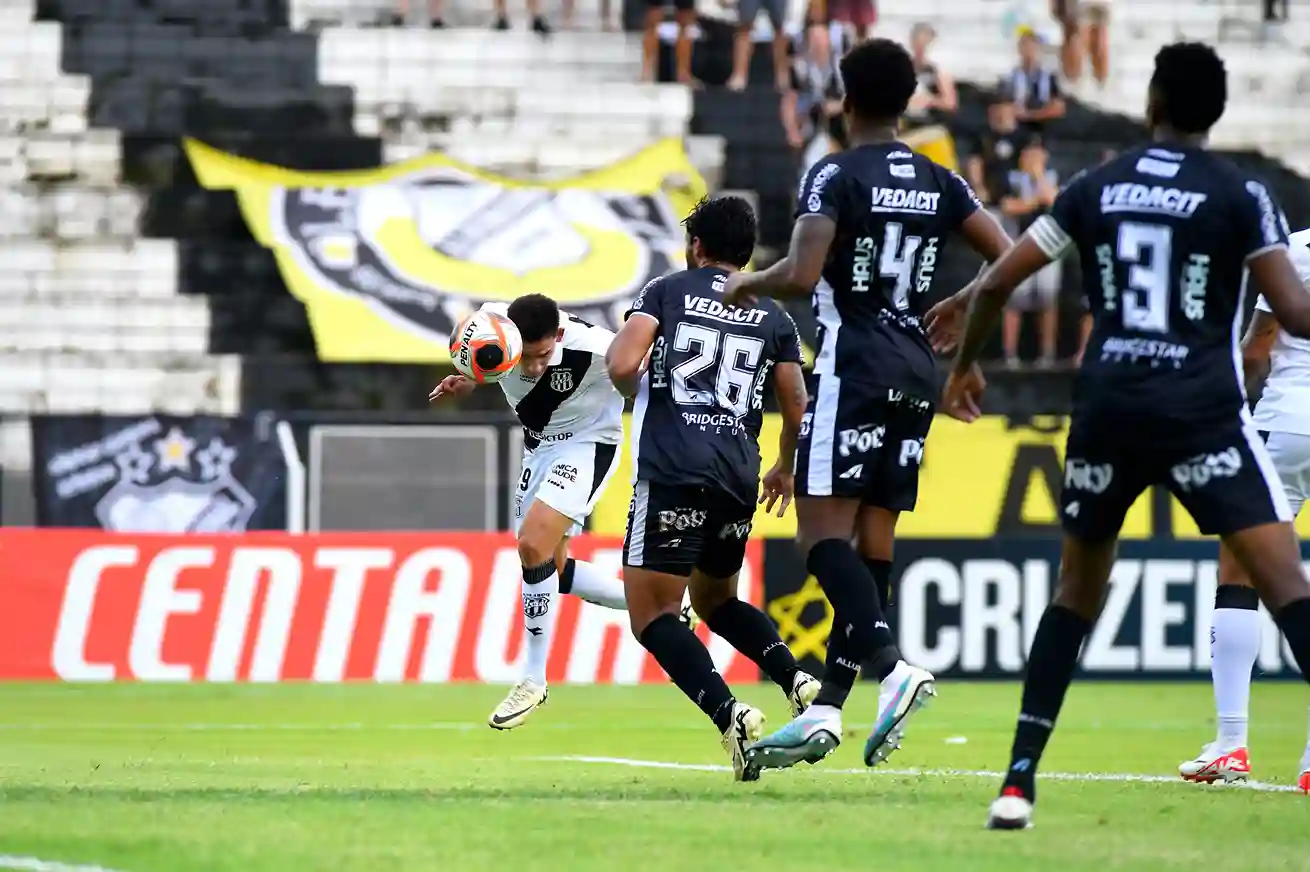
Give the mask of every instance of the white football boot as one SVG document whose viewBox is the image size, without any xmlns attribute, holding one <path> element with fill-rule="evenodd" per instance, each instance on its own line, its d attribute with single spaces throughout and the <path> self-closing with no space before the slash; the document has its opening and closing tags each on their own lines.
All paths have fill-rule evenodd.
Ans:
<svg viewBox="0 0 1310 872">
<path fill-rule="evenodd" d="M 1195 759 L 1181 763 L 1179 767 L 1179 773 L 1184 780 L 1208 784 L 1220 781 L 1227 783 L 1247 781 L 1252 773 L 1248 750 L 1244 747 L 1224 748 L 1215 742 L 1206 745 Z"/>
<path fill-rule="evenodd" d="M 1024 797 L 1018 788 L 1008 788 L 990 805 L 989 816 L 986 826 L 988 829 L 1005 830 L 1015 830 L 1026 829 L 1032 826 L 1033 803 Z"/>
<path fill-rule="evenodd" d="M 923 708 L 936 695 L 935 680 L 931 673 L 901 661 L 887 678 L 882 681 L 880 686 L 878 715 L 873 730 L 865 744 L 863 757 L 866 765 L 872 767 L 884 761 L 899 747 L 909 718 Z"/>
<path fill-rule="evenodd" d="M 548 694 L 547 687 L 539 684 L 530 679 L 525 679 L 513 688 L 488 719 L 488 725 L 497 730 L 508 730 L 516 728 L 525 722 L 531 714 L 547 702 Z"/>
<path fill-rule="evenodd" d="M 799 717 L 811 704 L 819 692 L 821 684 L 815 677 L 803 671 L 797 671 L 793 679 L 792 687 L 787 695 L 793 717 Z"/>
<path fill-rule="evenodd" d="M 747 760 L 745 751 L 748 747 L 759 739 L 762 734 L 765 717 L 760 710 L 740 702 L 734 702 L 729 729 L 722 734 L 721 744 L 731 757 L 735 781 L 757 781 L 760 776 L 760 768 Z"/>
</svg>

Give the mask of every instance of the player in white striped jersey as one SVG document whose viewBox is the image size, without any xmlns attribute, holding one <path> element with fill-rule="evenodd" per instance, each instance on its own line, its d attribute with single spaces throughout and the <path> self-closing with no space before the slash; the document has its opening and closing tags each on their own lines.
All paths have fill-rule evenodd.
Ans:
<svg viewBox="0 0 1310 872">
<path fill-rule="evenodd" d="M 1183 762 L 1178 769 L 1185 780 L 1204 783 L 1246 781 L 1251 773 L 1247 734 L 1249 694 L 1252 674 L 1261 645 L 1259 599 L 1246 574 L 1230 552 L 1221 546 L 1212 630 L 1212 672 L 1218 724 L 1216 740 L 1206 745 L 1195 759 Z M 1293 513 L 1299 513 L 1310 495 L 1310 340 L 1296 338 L 1281 328 L 1265 299 L 1260 297 L 1242 343 L 1243 366 L 1249 394 L 1264 380 L 1264 391 L 1254 411 L 1253 422 L 1266 444 Z M 1289 235 L 1289 253 L 1301 281 L 1310 291 L 1310 229 Z M 1310 794 L 1310 740 L 1301 758 L 1298 787 Z"/>
<path fill-rule="evenodd" d="M 537 293 L 518 298 L 511 305 L 489 304 L 483 307 L 507 316 L 518 328 L 524 344 L 519 366 L 498 382 L 524 428 L 522 471 L 515 485 L 513 529 L 517 536 L 524 581 L 522 593 L 527 653 L 525 675 L 488 719 L 489 726 L 505 731 L 521 725 L 547 698 L 546 670 L 558 595 L 562 591 L 606 607 L 626 610 L 623 583 L 593 565 L 568 558 L 568 538 L 581 532 L 583 523 L 595 506 L 618 464 L 624 402 L 609 380 L 604 358 L 614 333 L 561 312 L 553 300 Z M 454 374 L 440 383 L 428 399 L 470 393 L 476 382 Z"/>
</svg>

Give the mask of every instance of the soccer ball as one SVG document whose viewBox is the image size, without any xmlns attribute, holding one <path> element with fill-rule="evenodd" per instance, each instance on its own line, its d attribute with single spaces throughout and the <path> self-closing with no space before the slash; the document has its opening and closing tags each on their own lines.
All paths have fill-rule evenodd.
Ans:
<svg viewBox="0 0 1310 872">
<path fill-rule="evenodd" d="M 451 335 L 449 349 L 452 362 L 458 372 L 480 384 L 497 383 L 518 364 L 522 353 L 522 338 L 517 328 L 509 318 L 492 311 L 479 310 L 458 324 Z"/>
</svg>

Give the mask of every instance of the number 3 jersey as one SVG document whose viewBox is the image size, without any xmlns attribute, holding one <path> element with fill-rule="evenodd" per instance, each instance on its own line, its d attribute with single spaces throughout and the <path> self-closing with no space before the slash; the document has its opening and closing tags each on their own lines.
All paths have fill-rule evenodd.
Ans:
<svg viewBox="0 0 1310 872">
<path fill-rule="evenodd" d="M 934 275 L 945 237 L 982 206 L 968 184 L 957 174 L 912 151 L 899 141 L 861 146 L 822 159 L 809 170 L 801 184 L 796 218 L 820 214 L 836 222 L 836 234 L 821 279 L 814 290 L 814 312 L 819 325 L 819 350 L 813 371 L 820 376 L 836 376 L 845 382 L 900 391 L 919 399 L 935 400 L 939 387 L 934 356 L 920 322 L 929 306 Z"/>
<path fill-rule="evenodd" d="M 801 363 L 802 355 L 796 327 L 788 314 L 769 300 L 748 308 L 725 307 L 722 301 L 726 270 L 702 268 L 676 273 L 650 282 L 634 301 L 628 316 L 652 317 L 659 325 L 647 372 L 642 377 L 634 403 L 631 436 L 635 480 L 672 486 L 701 487 L 727 492 L 740 501 L 753 504 L 758 493 L 760 461 L 758 439 L 762 423 L 763 395 L 773 366 L 780 362 Z"/>
<path fill-rule="evenodd" d="M 1239 344 L 1248 260 L 1288 243 L 1286 221 L 1268 189 L 1225 159 L 1193 146 L 1162 143 L 1134 150 L 1075 177 L 1058 196 L 1049 214 L 1038 219 L 1028 233 L 1048 255 L 1056 259 L 1076 249 L 1080 257 L 1085 292 L 1095 321 L 1074 391 L 1074 411 L 1124 415 L 1123 425 L 1169 434 L 1213 422 L 1231 422 L 1246 409 Z"/>
</svg>

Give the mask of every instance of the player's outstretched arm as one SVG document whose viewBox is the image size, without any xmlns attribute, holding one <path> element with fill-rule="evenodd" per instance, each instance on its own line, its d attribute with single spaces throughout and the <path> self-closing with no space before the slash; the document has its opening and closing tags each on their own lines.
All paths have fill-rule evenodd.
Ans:
<svg viewBox="0 0 1310 872">
<path fill-rule="evenodd" d="M 470 394 L 476 387 L 476 382 L 460 374 L 453 374 L 443 379 L 429 394 L 429 402 L 433 402 L 446 396 L 464 396 Z"/>
<path fill-rule="evenodd" d="M 1303 284 L 1284 246 L 1275 246 L 1260 252 L 1246 261 L 1251 280 L 1263 295 L 1278 323 L 1292 335 L 1302 338 L 1310 338 L 1310 293 Z"/>
<path fill-rule="evenodd" d="M 1245 385 L 1248 395 L 1256 393 L 1270 372 L 1272 349 L 1279 330 L 1279 325 L 1272 312 L 1266 308 L 1267 304 L 1261 299 L 1257 304 L 1253 317 L 1241 342 L 1241 347 Z"/>
<path fill-rule="evenodd" d="M 1033 235 L 1042 218 L 1038 223 L 1002 255 L 974 282 L 969 295 L 969 307 L 956 361 L 956 369 L 966 369 L 977 361 L 990 334 L 1010 297 L 1019 285 L 1051 262 L 1053 258 Z"/>
<path fill-rule="evenodd" d="M 794 495 L 794 468 L 798 440 L 808 400 L 802 367 L 799 362 L 780 362 L 775 365 L 772 376 L 775 395 L 778 403 L 782 424 L 779 440 L 778 458 L 774 466 L 763 478 L 760 502 L 766 505 L 766 511 L 772 512 L 778 502 L 777 516 L 783 516 Z"/>
<path fill-rule="evenodd" d="M 963 330 L 968 307 L 977 286 L 974 282 L 936 304 L 925 314 L 924 327 L 936 353 L 947 353 L 955 347 Z M 958 229 L 973 250 L 983 257 L 985 262 L 980 275 L 1014 245 L 1013 241 L 995 218 L 984 209 L 977 209 L 962 222 Z"/>
<path fill-rule="evenodd" d="M 611 342 L 605 356 L 605 362 L 611 382 L 619 393 L 626 397 L 631 397 L 635 394 L 644 369 L 643 364 L 655 340 L 660 323 L 655 317 L 639 311 L 634 311 Z"/>
<path fill-rule="evenodd" d="M 729 276 L 725 287 L 724 302 L 728 305 L 739 305 L 745 300 L 757 297 L 786 298 L 808 296 L 820 279 L 832 243 L 836 234 L 836 222 L 825 214 L 815 213 L 801 215 L 795 222 L 787 255 L 767 269 L 752 273 L 736 272 Z"/>
</svg>

